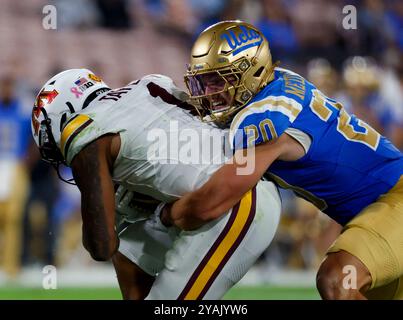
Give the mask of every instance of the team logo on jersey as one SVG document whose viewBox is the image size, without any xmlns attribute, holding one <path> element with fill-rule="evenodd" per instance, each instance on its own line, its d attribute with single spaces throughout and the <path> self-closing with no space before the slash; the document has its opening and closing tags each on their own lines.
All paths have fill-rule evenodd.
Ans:
<svg viewBox="0 0 403 320">
<path fill-rule="evenodd" d="M 93 74 L 89 74 L 89 78 L 94 81 L 97 82 L 101 82 L 102 80 L 101 78 Z"/>
<path fill-rule="evenodd" d="M 237 34 L 232 30 L 231 30 L 220 35 L 221 40 L 226 40 L 231 49 L 234 50 L 231 55 L 235 55 L 251 47 L 258 46 L 262 43 L 263 39 L 261 35 L 257 32 L 244 26 L 240 26 L 241 32 Z"/>
</svg>

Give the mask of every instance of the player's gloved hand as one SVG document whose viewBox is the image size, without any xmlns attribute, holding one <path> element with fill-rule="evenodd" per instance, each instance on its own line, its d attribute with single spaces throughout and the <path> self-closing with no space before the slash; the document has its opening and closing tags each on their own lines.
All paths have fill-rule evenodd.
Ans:
<svg viewBox="0 0 403 320">
<path fill-rule="evenodd" d="M 146 195 L 131 191 L 120 185 L 115 192 L 115 208 L 117 216 L 118 216 L 130 222 L 133 222 L 140 219 L 145 219 L 151 216 L 157 207 L 160 202 Z"/>
<path fill-rule="evenodd" d="M 156 212 L 158 217 L 159 216 L 161 223 L 166 227 L 170 227 L 174 224 L 173 223 L 170 217 L 170 209 L 172 205 L 172 204 L 163 202 L 157 207 Z"/>
<path fill-rule="evenodd" d="M 131 192 L 127 189 L 120 185 L 117 189 L 115 193 L 115 209 L 117 214 L 123 217 L 128 217 L 134 209 L 130 206 L 130 204 L 133 198 L 133 192 Z"/>
<path fill-rule="evenodd" d="M 157 207 L 152 216 L 148 219 L 147 223 L 153 224 L 152 225 L 153 230 L 159 230 L 159 231 L 167 234 L 171 237 L 172 241 L 175 239 L 181 230 L 179 229 L 168 220 L 164 218 L 164 222 L 160 219 L 162 219 L 162 213 L 165 207 L 170 206 L 170 205 L 164 202 L 161 202 Z"/>
</svg>

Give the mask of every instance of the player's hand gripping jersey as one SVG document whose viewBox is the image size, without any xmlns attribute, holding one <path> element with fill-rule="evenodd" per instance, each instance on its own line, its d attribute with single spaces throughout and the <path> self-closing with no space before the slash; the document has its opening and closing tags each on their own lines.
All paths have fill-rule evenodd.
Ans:
<svg viewBox="0 0 403 320">
<path fill-rule="evenodd" d="M 403 173 L 403 155 L 385 138 L 364 122 L 347 113 L 339 103 L 327 97 L 313 85 L 297 74 L 281 68 L 275 68 L 275 79 L 253 98 L 249 104 L 234 117 L 230 131 L 230 139 L 234 149 L 246 148 L 275 139 L 285 132 L 301 143 L 306 151 L 306 155 L 297 161 L 274 161 L 266 175 L 277 182 L 281 187 L 290 188 L 299 195 L 310 201 L 336 221 L 344 225 L 362 210 L 395 185 Z"/>
</svg>

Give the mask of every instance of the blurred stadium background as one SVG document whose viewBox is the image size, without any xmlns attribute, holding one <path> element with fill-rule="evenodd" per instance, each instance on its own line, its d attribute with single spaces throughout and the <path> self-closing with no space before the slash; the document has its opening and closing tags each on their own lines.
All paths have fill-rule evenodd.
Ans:
<svg viewBox="0 0 403 320">
<path fill-rule="evenodd" d="M 121 299 L 112 264 L 93 262 L 82 246 L 79 195 L 76 189 L 59 181 L 53 170 L 40 160 L 30 135 L 30 114 L 35 93 L 49 77 L 66 68 L 89 67 L 113 87 L 121 86 L 147 73 L 162 73 L 170 76 L 183 88 L 183 75 L 193 39 L 207 26 L 220 20 L 239 18 L 257 25 L 268 38 L 274 59 L 281 61 L 281 66 L 292 69 L 305 76 L 329 96 L 340 100 L 348 110 L 369 123 L 389 138 L 402 150 L 403 144 L 403 0 L 334 1 L 330 0 L 67 0 L 32 0 L 28 1 L 0 0 L 0 299 Z M 303 200 L 297 199 L 290 193 L 284 192 L 282 221 L 275 240 L 256 265 L 225 298 L 232 299 L 319 299 L 315 287 L 315 272 L 326 250 L 340 231 L 340 227 Z M 49 3 L 57 8 L 57 30 L 45 30 L 42 25 L 43 7 Z M 346 5 L 354 5 L 357 10 L 357 30 L 345 30 L 342 26 L 343 15 L 342 8 Z M 58 290 L 46 290 L 41 286 L 45 275 L 42 268 L 47 265 L 54 265 L 57 269 Z"/>
</svg>

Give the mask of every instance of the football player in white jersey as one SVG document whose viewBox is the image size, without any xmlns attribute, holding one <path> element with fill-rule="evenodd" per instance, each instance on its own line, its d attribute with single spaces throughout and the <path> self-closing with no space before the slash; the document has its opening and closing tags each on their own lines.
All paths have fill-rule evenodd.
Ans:
<svg viewBox="0 0 403 320">
<path fill-rule="evenodd" d="M 183 231 L 173 227 L 167 227 L 160 221 L 160 210 L 164 202 L 170 202 L 200 187 L 217 170 L 225 163 L 225 132 L 201 122 L 190 114 L 193 107 L 184 102 L 187 95 L 174 85 L 170 78 L 160 75 L 148 75 L 121 88 L 112 90 L 98 77 L 87 69 L 71 69 L 57 75 L 47 81 L 37 96 L 32 115 L 32 133 L 43 158 L 57 168 L 61 163 L 71 167 L 75 181 L 81 193 L 83 228 L 83 245 L 96 261 L 113 260 L 123 297 L 129 299 L 218 299 L 241 279 L 271 242 L 278 224 L 280 212 L 280 201 L 277 189 L 271 182 L 263 181 L 245 194 L 241 201 L 218 220 L 190 221 L 188 225 L 201 226 L 194 230 Z M 199 152 L 197 157 L 188 158 L 189 148 Z M 162 203 L 156 206 L 151 198 Z M 115 185 L 120 185 L 115 195 Z M 219 144 L 210 142 L 218 139 Z"/>
</svg>

